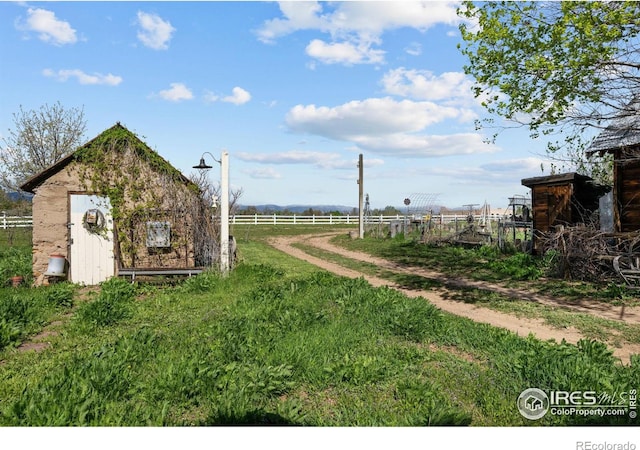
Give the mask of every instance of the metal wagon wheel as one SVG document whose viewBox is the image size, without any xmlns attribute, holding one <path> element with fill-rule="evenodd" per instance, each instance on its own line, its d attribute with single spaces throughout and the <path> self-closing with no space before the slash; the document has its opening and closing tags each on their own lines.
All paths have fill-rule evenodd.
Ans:
<svg viewBox="0 0 640 450">
<path fill-rule="evenodd" d="M 631 240 L 626 251 L 621 255 L 616 256 L 613 261 L 614 270 L 622 277 L 629 287 L 640 288 L 640 234 Z"/>
</svg>

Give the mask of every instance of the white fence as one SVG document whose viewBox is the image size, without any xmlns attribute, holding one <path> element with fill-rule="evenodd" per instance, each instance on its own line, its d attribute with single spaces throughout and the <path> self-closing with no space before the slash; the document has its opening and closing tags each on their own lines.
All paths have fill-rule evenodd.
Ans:
<svg viewBox="0 0 640 450">
<path fill-rule="evenodd" d="M 272 214 L 268 215 L 260 214 L 254 214 L 252 215 L 236 215 L 230 216 L 230 224 L 236 224 L 271 225 L 312 224 L 323 225 L 358 224 L 358 215 L 352 215 L 333 216 L 329 215 L 284 215 Z M 429 221 L 429 216 L 416 216 L 412 215 L 406 216 L 401 214 L 399 215 L 383 215 L 371 216 L 367 218 L 367 223 L 374 224 L 382 223 L 387 224 L 393 221 L 404 221 L 408 219 L 414 221 Z M 466 220 L 468 215 L 462 214 L 458 215 L 434 214 L 430 219 L 439 224 L 453 223 Z M 501 216 L 497 214 L 487 218 L 492 221 L 497 221 Z M 476 215 L 474 220 L 480 220 L 482 216 Z"/>
<path fill-rule="evenodd" d="M 275 225 L 293 225 L 300 224 L 325 225 L 358 224 L 358 215 L 352 215 L 335 216 L 327 215 L 302 215 L 255 214 L 251 215 L 234 215 L 230 216 L 230 224 Z M 32 216 L 7 216 L 6 213 L 0 213 L 0 229 L 32 227 Z M 388 224 L 394 221 L 404 221 L 408 219 L 414 221 L 429 221 L 429 216 L 399 215 L 380 215 L 367 217 L 367 223 L 372 224 Z M 434 214 L 430 219 L 437 224 L 448 224 L 466 220 L 468 216 L 464 214 L 457 215 L 447 214 Z M 496 221 L 502 217 L 497 214 L 487 218 L 492 221 Z M 474 220 L 481 220 L 481 215 L 476 215 Z"/>
<path fill-rule="evenodd" d="M 32 216 L 8 216 L 3 210 L 0 214 L 0 229 L 17 228 L 28 228 L 32 227 L 33 219 L 32 221 Z"/>
</svg>

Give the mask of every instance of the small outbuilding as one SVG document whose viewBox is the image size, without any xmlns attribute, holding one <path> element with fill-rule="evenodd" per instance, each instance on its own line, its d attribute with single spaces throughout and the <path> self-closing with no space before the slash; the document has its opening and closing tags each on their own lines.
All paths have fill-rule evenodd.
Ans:
<svg viewBox="0 0 640 450">
<path fill-rule="evenodd" d="M 611 189 L 597 184 L 590 177 L 573 172 L 562 174 L 521 179 L 521 184 L 532 189 L 532 217 L 534 230 L 542 232 L 550 232 L 555 225 L 572 225 L 578 223 L 585 223 L 589 218 L 599 207 L 599 198 Z"/>
<path fill-rule="evenodd" d="M 600 185 L 594 182 L 591 177 L 572 172 L 561 174 L 529 178 L 520 180 L 522 184 L 532 190 L 531 201 L 532 209 L 531 214 L 534 236 L 538 233 L 549 233 L 555 227 L 559 225 L 572 225 L 588 222 L 592 214 L 599 210 L 599 198 L 609 191 L 610 187 Z M 534 249 L 538 250 L 535 241 Z"/>
<path fill-rule="evenodd" d="M 587 155 L 599 154 L 601 156 L 608 154 L 613 155 L 613 196 L 612 200 L 613 210 L 613 232 L 634 232 L 640 230 L 640 97 L 638 97 L 614 118 L 608 127 L 601 132 L 594 140 L 586 152 Z"/>
<path fill-rule="evenodd" d="M 155 274 L 177 275 L 198 273 L 212 264 L 215 257 L 215 231 L 212 223 L 210 206 L 201 198 L 199 187 L 187 178 L 121 124 L 117 123 L 63 159 L 29 179 L 20 188 L 33 194 L 33 271 L 36 284 L 47 283 L 52 257 L 65 259 L 64 276 L 74 283 L 93 285 L 117 275 Z"/>
</svg>

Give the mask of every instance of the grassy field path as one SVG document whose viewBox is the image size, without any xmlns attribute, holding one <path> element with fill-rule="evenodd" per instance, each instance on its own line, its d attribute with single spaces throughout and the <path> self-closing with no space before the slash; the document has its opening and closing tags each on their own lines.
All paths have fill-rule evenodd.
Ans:
<svg viewBox="0 0 640 450">
<path fill-rule="evenodd" d="M 269 244 L 281 251 L 297 258 L 308 262 L 335 274 L 352 278 L 362 277 L 374 286 L 388 286 L 398 290 L 410 297 L 423 297 L 442 310 L 480 322 L 507 329 L 522 336 L 532 334 L 543 340 L 553 339 L 559 342 L 563 339 L 573 344 L 586 337 L 575 327 L 557 328 L 545 324 L 543 319 L 519 317 L 480 306 L 450 299 L 449 290 L 456 288 L 475 288 L 495 291 L 506 296 L 531 301 L 593 315 L 610 320 L 616 320 L 635 325 L 640 323 L 640 308 L 614 306 L 587 300 L 576 303 L 569 303 L 523 290 L 507 288 L 494 284 L 449 277 L 445 274 L 419 268 L 399 265 L 390 261 L 360 252 L 352 251 L 331 244 L 330 240 L 337 233 L 322 233 L 322 234 L 276 237 L 268 240 Z M 355 260 L 369 263 L 396 273 L 404 273 L 421 276 L 442 282 L 444 287 L 427 290 L 409 289 L 382 278 L 363 273 L 308 254 L 293 245 L 298 243 L 308 245 Z M 631 354 L 640 354 L 640 345 L 624 341 L 620 347 L 612 347 L 615 355 L 628 365 Z"/>
</svg>

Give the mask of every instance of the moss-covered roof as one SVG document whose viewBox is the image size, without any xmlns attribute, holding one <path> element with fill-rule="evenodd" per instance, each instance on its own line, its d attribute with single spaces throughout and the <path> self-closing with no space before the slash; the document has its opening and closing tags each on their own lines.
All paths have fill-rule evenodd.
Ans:
<svg viewBox="0 0 640 450">
<path fill-rule="evenodd" d="M 136 155 L 147 162 L 153 171 L 166 174 L 176 181 L 195 186 L 192 182 L 179 171 L 130 131 L 118 122 L 114 125 L 80 147 L 75 151 L 44 170 L 33 176 L 20 186 L 23 191 L 34 193 L 35 189 L 50 177 L 58 172 L 74 161 L 89 162 L 94 158 L 97 152 L 102 152 L 106 149 L 120 149 L 130 148 L 134 150 Z"/>
</svg>

